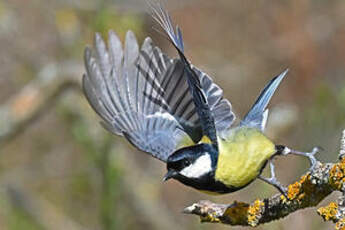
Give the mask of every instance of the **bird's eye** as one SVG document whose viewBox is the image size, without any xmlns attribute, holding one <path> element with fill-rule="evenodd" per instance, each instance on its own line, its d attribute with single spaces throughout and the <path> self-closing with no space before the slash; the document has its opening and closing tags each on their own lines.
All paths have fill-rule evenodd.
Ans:
<svg viewBox="0 0 345 230">
<path fill-rule="evenodd" d="M 190 165 L 191 163 L 189 159 L 184 159 L 183 162 L 183 164 L 185 167 Z"/>
</svg>

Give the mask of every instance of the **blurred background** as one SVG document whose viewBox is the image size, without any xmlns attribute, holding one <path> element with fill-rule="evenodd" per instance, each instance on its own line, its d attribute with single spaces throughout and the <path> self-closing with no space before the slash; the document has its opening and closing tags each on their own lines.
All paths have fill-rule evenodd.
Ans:
<svg viewBox="0 0 345 230">
<path fill-rule="evenodd" d="M 73 229 L 228 229 L 229 227 L 215 224 L 200 224 L 198 217 L 181 214 L 183 208 L 201 199 L 207 199 L 217 202 L 231 203 L 236 200 L 248 202 L 275 194 L 276 190 L 258 180 L 246 188 L 233 194 L 213 197 L 199 193 L 174 181 L 161 183 L 165 168 L 162 163 L 139 152 L 122 138 L 109 135 L 98 123 L 99 119 L 91 109 L 80 90 L 80 83 L 83 72 L 83 51 L 86 45 L 92 45 L 94 33 L 99 31 L 106 37 L 108 29 L 114 29 L 123 40 L 127 30 L 134 30 L 140 44 L 146 36 L 152 37 L 155 43 L 171 55 L 175 55 L 171 47 L 151 26 L 157 26 L 150 17 L 145 1 L 137 0 L 0 0 L 0 230 Z M 345 1 L 271 1 L 269 5 L 263 0 L 228 1 L 224 0 L 174 0 L 166 3 L 174 21 L 183 29 L 187 55 L 194 64 L 210 74 L 223 89 L 225 95 L 231 102 L 236 113 L 240 118 L 244 115 L 268 80 L 289 67 L 290 71 L 271 103 L 267 135 L 278 143 L 287 145 L 295 149 L 309 151 L 314 146 L 321 146 L 326 150 L 317 155 L 320 160 L 330 162 L 336 161 L 341 132 L 345 125 Z M 332 229 L 332 224 L 324 223 L 316 213 L 316 207 L 295 213 L 282 220 L 261 226 L 256 229 Z M 278 177 L 285 184 L 293 182 L 309 167 L 307 159 L 290 156 L 276 160 Z M 231 227 L 233 229 L 249 229 L 244 227 Z M 336 198 L 333 194 L 328 200 Z"/>
</svg>

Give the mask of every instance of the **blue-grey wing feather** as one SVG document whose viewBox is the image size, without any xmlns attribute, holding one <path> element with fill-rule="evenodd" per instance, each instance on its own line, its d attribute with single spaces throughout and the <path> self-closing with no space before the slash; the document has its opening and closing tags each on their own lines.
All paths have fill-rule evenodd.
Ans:
<svg viewBox="0 0 345 230">
<path fill-rule="evenodd" d="M 241 122 L 240 124 L 241 126 L 245 126 L 257 128 L 263 131 L 264 131 L 267 119 L 268 112 L 267 107 L 267 106 L 273 95 L 283 79 L 286 75 L 288 71 L 289 70 L 285 70 L 285 71 L 271 80 L 264 88 L 250 110 Z"/>
<path fill-rule="evenodd" d="M 210 109 L 215 121 L 215 125 L 218 135 L 224 139 L 226 132 L 232 124 L 235 119 L 235 114 L 233 113 L 231 103 L 227 99 L 223 97 L 223 91 L 217 84 L 213 82 L 212 78 L 194 66 L 193 67 L 194 71 L 196 72 L 200 79 L 201 85 L 204 92 L 207 98 Z"/>
<path fill-rule="evenodd" d="M 143 73 L 142 76 L 147 76 L 147 82 L 151 83 L 156 93 L 156 98 L 149 97 L 149 99 L 160 106 L 164 107 L 177 120 L 192 139 L 197 142 L 202 137 L 202 133 L 199 116 L 196 111 L 196 106 L 193 101 L 193 97 L 190 91 L 184 66 L 180 59 L 171 59 L 166 55 L 160 51 L 160 49 L 151 43 L 151 47 L 142 50 L 142 61 L 138 63 L 138 69 Z M 211 77 L 194 66 L 191 66 L 197 75 L 202 89 L 208 101 L 211 112 L 215 119 L 216 130 L 221 137 L 226 130 L 230 127 L 235 117 L 232 111 L 230 102 L 224 98 L 222 89 L 212 81 Z M 149 62 L 158 63 L 157 58 L 165 61 L 165 68 L 158 70 L 158 65 L 151 65 L 148 72 L 157 74 L 148 75 L 145 73 L 143 65 L 147 66 Z M 145 95 L 152 95 L 148 92 L 144 92 Z"/>
<path fill-rule="evenodd" d="M 169 102 L 170 96 L 163 97 L 173 110 L 172 114 L 182 119 L 182 125 L 187 122 L 193 126 L 184 127 L 193 140 L 197 142 L 203 135 L 207 135 L 215 145 L 217 142 L 217 134 L 223 136 L 223 129 L 227 129 L 231 124 L 234 119 L 234 115 L 231 111 L 231 104 L 225 99 L 223 99 L 223 92 L 217 85 L 213 83 L 210 77 L 190 64 L 184 54 L 184 45 L 181 29 L 177 26 L 175 31 L 170 18 L 170 17 L 160 1 L 156 4 L 152 4 L 151 7 L 153 12 L 153 16 L 163 29 L 168 39 L 174 45 L 181 59 L 177 59 L 174 67 L 174 71 L 168 72 L 171 75 L 164 75 L 169 83 L 176 101 Z M 225 115 L 225 117 L 221 117 L 217 114 Z M 165 94 L 170 95 L 167 91 Z M 187 111 L 189 107 L 191 110 Z"/>
<path fill-rule="evenodd" d="M 149 39 L 146 40 L 140 50 L 134 35 L 131 31 L 127 33 L 124 49 L 123 50 L 120 40 L 112 30 L 109 34 L 108 45 L 108 50 L 100 35 L 97 34 L 95 38 L 95 49 L 93 50 L 86 48 L 85 53 L 85 62 L 86 72 L 83 77 L 83 90 L 91 106 L 102 119 L 101 123 L 104 128 L 115 134 L 124 136 L 134 145 L 139 149 L 165 162 L 169 155 L 175 150 L 178 143 L 181 138 L 187 137 L 187 135 L 173 116 L 161 106 L 153 102 L 144 96 L 144 92 L 149 93 L 152 98 L 158 95 L 152 86 L 153 84 L 148 82 L 142 72 L 138 71 L 137 63 L 142 61 L 140 53 L 144 50 L 153 48 Z M 155 76 L 159 76 L 166 68 L 170 61 L 162 54 L 159 61 L 141 66 L 146 69 L 145 74 Z M 159 73 L 150 72 L 152 65 L 157 66 L 156 70 L 161 72 Z"/>
</svg>

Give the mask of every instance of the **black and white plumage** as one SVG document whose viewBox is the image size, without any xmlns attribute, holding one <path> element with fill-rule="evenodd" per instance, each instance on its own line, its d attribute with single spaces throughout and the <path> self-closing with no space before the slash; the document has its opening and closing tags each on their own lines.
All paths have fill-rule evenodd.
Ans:
<svg viewBox="0 0 345 230">
<path fill-rule="evenodd" d="M 176 30 L 174 30 L 171 19 L 169 15 L 165 10 L 161 2 L 157 2 L 156 4 L 151 4 L 152 13 L 154 18 L 157 22 L 162 28 L 167 36 L 167 38 L 176 49 L 179 55 L 179 59 L 183 65 L 183 69 L 186 81 L 187 81 L 189 90 L 193 98 L 193 101 L 196 108 L 196 111 L 200 119 L 200 123 L 202 135 L 208 137 L 217 149 L 218 148 L 217 131 L 215 124 L 215 118 L 212 113 L 210 104 L 203 88 L 200 77 L 195 70 L 191 64 L 185 56 L 184 51 L 184 44 L 180 28 L 176 25 Z"/>
<path fill-rule="evenodd" d="M 154 46 L 150 38 L 145 39 L 140 50 L 134 34 L 130 31 L 126 34 L 125 46 L 123 50 L 120 40 L 114 32 L 110 30 L 108 40 L 108 50 L 99 33 L 95 37 L 95 49 L 85 48 L 85 59 L 86 73 L 83 77 L 83 90 L 90 104 L 102 119 L 101 124 L 109 131 L 115 134 L 124 136 L 137 148 L 163 161 L 167 160 L 168 156 L 176 150 L 177 146 L 182 140 L 190 138 L 197 142 L 202 136 L 200 121 L 193 99 L 188 87 L 187 79 L 184 73 L 184 67 L 179 59 L 172 59 L 160 51 L 158 47 Z M 219 133 L 226 131 L 234 119 L 230 103 L 223 96 L 222 90 L 214 83 L 210 77 L 197 68 L 193 67 L 199 78 L 200 83 L 209 103 L 211 110 L 214 115 L 216 128 Z"/>
<path fill-rule="evenodd" d="M 154 89 L 155 93 L 154 97 L 150 92 L 145 91 L 143 94 L 156 104 L 162 107 L 171 114 L 172 114 L 196 144 L 201 138 L 202 134 L 200 117 L 198 115 L 196 106 L 188 84 L 188 77 L 184 65 L 180 59 L 169 59 L 166 55 L 161 52 L 159 48 L 151 45 L 152 49 L 143 49 L 141 53 L 139 61 L 137 64 L 139 70 L 145 78 L 151 85 Z M 207 99 L 211 112 L 215 120 L 215 129 L 221 134 L 230 127 L 235 117 L 231 109 L 231 105 L 229 101 L 223 97 L 223 92 L 221 88 L 213 82 L 209 76 L 197 68 L 191 65 L 198 77 L 204 94 Z M 149 75 L 143 66 L 148 66 L 151 62 L 156 64 L 151 64 Z M 149 37 L 146 41 L 150 41 Z M 159 64 L 165 62 L 165 64 Z"/>
</svg>

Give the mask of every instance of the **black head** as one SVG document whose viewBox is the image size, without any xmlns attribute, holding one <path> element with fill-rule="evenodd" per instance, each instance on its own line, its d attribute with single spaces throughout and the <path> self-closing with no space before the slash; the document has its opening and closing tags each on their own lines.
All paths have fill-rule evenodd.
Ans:
<svg viewBox="0 0 345 230">
<path fill-rule="evenodd" d="M 216 147 L 211 144 L 199 144 L 192 146 L 183 148 L 178 150 L 171 155 L 169 157 L 167 161 L 167 169 L 168 171 L 163 180 L 165 181 L 171 178 L 175 179 L 184 184 L 200 190 L 208 191 L 218 193 L 227 193 L 235 191 L 240 188 L 227 187 L 222 183 L 215 180 L 214 176 L 217 164 L 218 156 L 218 152 Z"/>
<path fill-rule="evenodd" d="M 164 178 L 164 182 L 165 181 L 171 178 L 176 179 L 185 184 L 190 184 L 185 182 L 187 181 L 195 183 L 208 176 L 213 175 L 217 162 L 218 154 L 216 149 L 212 144 L 200 144 L 180 149 L 173 153 L 167 160 L 167 169 L 168 171 Z"/>
</svg>

